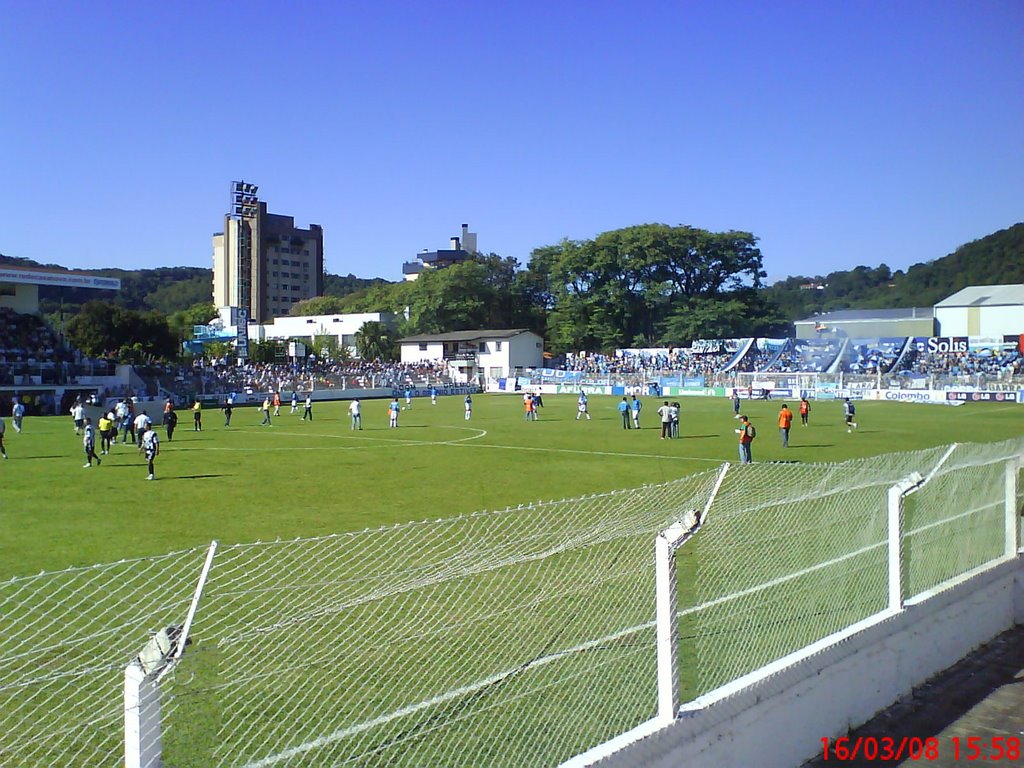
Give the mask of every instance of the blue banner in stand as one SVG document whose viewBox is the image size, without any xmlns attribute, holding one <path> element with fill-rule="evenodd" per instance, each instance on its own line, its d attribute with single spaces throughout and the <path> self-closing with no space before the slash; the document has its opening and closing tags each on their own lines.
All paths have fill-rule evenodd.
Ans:
<svg viewBox="0 0 1024 768">
<path fill-rule="evenodd" d="M 236 357 L 243 359 L 247 359 L 249 355 L 248 318 L 248 309 L 238 309 L 236 322 L 237 326 L 236 349 Z"/>
</svg>

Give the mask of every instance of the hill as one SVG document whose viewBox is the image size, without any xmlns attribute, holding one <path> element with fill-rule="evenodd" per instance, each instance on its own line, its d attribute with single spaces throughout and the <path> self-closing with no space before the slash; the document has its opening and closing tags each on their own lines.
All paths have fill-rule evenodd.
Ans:
<svg viewBox="0 0 1024 768">
<path fill-rule="evenodd" d="M 161 267 L 149 269 L 130 270 L 116 269 L 81 269 L 76 272 L 120 279 L 123 286 L 119 292 L 101 295 L 118 306 L 139 311 L 156 310 L 169 315 L 196 305 L 211 303 L 212 283 L 212 269 L 197 267 Z M 85 302 L 102 297 L 94 291 L 84 289 L 40 287 L 40 310 L 47 315 L 59 312 L 63 301 L 64 314 L 75 313 Z M 385 281 L 379 278 L 371 279 L 358 278 L 351 274 L 343 276 L 329 274 L 325 276 L 326 295 L 341 297 Z M 0 255 L 0 264 L 23 267 L 62 270 L 67 268 L 54 264 L 44 264 L 28 259 Z"/>
<path fill-rule="evenodd" d="M 893 271 L 884 263 L 875 268 L 859 266 L 852 270 L 833 272 L 823 276 L 793 276 L 766 288 L 766 298 L 775 303 L 789 321 L 805 318 L 816 313 L 847 309 L 861 309 L 907 307 L 928 307 L 969 285 L 982 285 L 1024 283 L 1024 223 L 1017 224 L 961 246 L 952 253 L 935 260 L 913 265 L 906 271 Z"/>
</svg>

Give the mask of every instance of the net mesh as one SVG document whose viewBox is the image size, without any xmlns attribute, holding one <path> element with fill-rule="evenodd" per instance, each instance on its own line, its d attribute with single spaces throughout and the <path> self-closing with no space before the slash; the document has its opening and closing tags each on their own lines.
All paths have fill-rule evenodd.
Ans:
<svg viewBox="0 0 1024 768">
<path fill-rule="evenodd" d="M 930 480 L 905 498 L 904 549 L 907 597 L 1000 557 L 1003 551 L 1005 464 L 1024 450 L 1022 440 L 986 446 L 966 445 L 824 465 L 754 464 L 621 492 L 319 538 L 221 547 L 216 554 L 184 660 L 162 684 L 165 765 L 436 765 L 499 766 L 554 765 L 652 718 L 657 710 L 654 537 L 690 510 L 710 510 L 696 536 L 677 551 L 680 688 L 684 701 L 704 694 L 887 607 L 887 491 L 915 470 Z M 122 670 L 155 630 L 184 619 L 206 552 L 199 550 L 18 579 L 0 585 L 0 619 L 6 643 L 0 653 L 0 765 L 118 765 L 122 758 Z"/>
</svg>

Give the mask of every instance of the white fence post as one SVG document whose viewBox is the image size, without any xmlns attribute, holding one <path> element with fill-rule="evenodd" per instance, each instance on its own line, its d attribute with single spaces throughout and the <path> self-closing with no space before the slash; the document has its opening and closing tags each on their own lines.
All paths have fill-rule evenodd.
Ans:
<svg viewBox="0 0 1024 768">
<path fill-rule="evenodd" d="M 1021 467 L 1021 461 L 1018 456 L 1005 462 L 1005 539 L 1004 554 L 1008 557 L 1015 557 L 1021 545 L 1020 535 L 1020 519 L 1017 507 L 1017 488 L 1018 478 Z"/>
<path fill-rule="evenodd" d="M 902 499 L 909 492 L 922 484 L 925 480 L 919 473 L 915 472 L 888 489 L 888 608 L 894 612 L 903 609 L 903 550 Z"/>
<path fill-rule="evenodd" d="M 658 717 L 668 720 L 674 719 L 679 706 L 678 655 L 676 636 L 676 573 L 674 551 L 672 544 L 664 531 L 656 537 L 656 602 L 658 701 Z"/>
<path fill-rule="evenodd" d="M 655 544 L 656 588 L 656 634 L 658 693 L 658 717 L 665 720 L 674 720 L 679 707 L 678 646 L 677 639 L 677 586 L 675 552 L 683 544 L 700 528 L 707 516 L 707 510 L 702 514 L 695 510 L 690 510 L 684 514 L 681 521 L 658 534 Z M 726 464 L 720 473 L 716 487 L 716 492 L 730 465 Z"/>
<path fill-rule="evenodd" d="M 158 768 L 162 763 L 162 756 L 160 714 L 160 694 L 159 685 L 154 676 L 148 676 L 138 662 L 133 662 L 125 668 L 124 701 L 125 735 L 125 768 Z"/>
</svg>

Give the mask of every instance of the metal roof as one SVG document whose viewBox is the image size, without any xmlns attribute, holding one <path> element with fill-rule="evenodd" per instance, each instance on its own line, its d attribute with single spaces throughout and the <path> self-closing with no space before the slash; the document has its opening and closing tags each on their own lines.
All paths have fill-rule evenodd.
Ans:
<svg viewBox="0 0 1024 768">
<path fill-rule="evenodd" d="M 504 339 L 530 332 L 526 329 L 502 329 L 500 330 L 473 330 L 459 331 L 440 334 L 420 334 L 403 338 L 399 343 L 446 342 L 462 342 L 492 339 Z"/>
<path fill-rule="evenodd" d="M 934 318 L 934 310 L 930 307 L 878 309 L 857 309 L 841 310 L 817 315 L 796 321 L 797 323 L 868 322 L 914 320 L 928 320 Z"/>
<path fill-rule="evenodd" d="M 1005 284 L 1001 285 L 975 286 L 966 287 L 936 304 L 936 308 L 947 307 L 990 306 L 1013 306 L 1024 305 L 1024 284 Z"/>
</svg>

